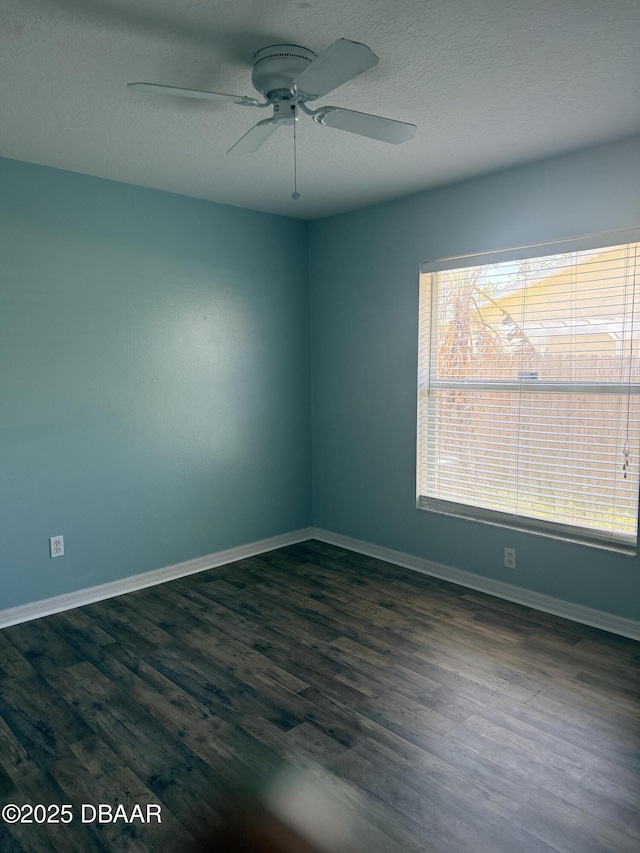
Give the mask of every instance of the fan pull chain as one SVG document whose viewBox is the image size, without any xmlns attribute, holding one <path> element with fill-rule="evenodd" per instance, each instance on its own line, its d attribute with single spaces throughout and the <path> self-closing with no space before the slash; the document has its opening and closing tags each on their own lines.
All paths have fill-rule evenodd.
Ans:
<svg viewBox="0 0 640 853">
<path fill-rule="evenodd" d="M 291 196 L 293 200 L 297 200 L 300 198 L 300 194 L 297 191 L 297 158 L 296 135 L 296 120 L 295 109 L 294 111 L 293 133 L 294 149 L 294 191 Z"/>
</svg>

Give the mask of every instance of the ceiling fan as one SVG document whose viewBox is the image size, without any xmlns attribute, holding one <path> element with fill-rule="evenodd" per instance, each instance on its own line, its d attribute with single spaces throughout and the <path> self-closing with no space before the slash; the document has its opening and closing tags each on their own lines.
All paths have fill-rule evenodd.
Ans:
<svg viewBox="0 0 640 853">
<path fill-rule="evenodd" d="M 257 123 L 228 150 L 226 154 L 239 155 L 253 153 L 281 126 L 296 124 L 299 112 L 310 116 L 316 123 L 387 142 L 397 144 L 410 140 L 415 135 L 416 125 L 379 116 L 333 106 L 325 106 L 313 110 L 306 104 L 321 97 L 377 64 L 379 58 L 366 45 L 346 39 L 339 39 L 318 55 L 305 47 L 288 44 L 278 44 L 263 48 L 256 53 L 253 60 L 252 85 L 266 99 L 263 103 L 252 97 L 234 95 L 140 82 L 128 84 L 131 90 L 229 102 L 242 106 L 262 108 L 273 107 L 273 115 Z"/>
</svg>

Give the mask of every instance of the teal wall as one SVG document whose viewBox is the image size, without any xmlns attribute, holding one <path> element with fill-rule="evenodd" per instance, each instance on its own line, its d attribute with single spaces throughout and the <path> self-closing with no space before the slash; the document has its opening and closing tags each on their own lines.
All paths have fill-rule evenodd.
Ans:
<svg viewBox="0 0 640 853">
<path fill-rule="evenodd" d="M 485 251 L 640 225 L 640 138 L 635 138 L 461 183 L 424 194 L 310 223 L 310 270 L 312 329 L 313 425 L 313 525 L 629 618 L 640 618 L 640 560 L 429 513 L 415 509 L 415 469 L 418 277 L 420 261 Z M 517 547 L 517 571 L 503 569 L 503 546 Z"/>
<path fill-rule="evenodd" d="M 640 139 L 636 138 L 511 170 L 310 224 L 8 160 L 0 161 L 0 610 L 313 525 L 631 618 L 640 618 L 640 560 L 417 511 L 414 499 L 418 280 L 420 261 L 640 225 Z M 48 536 L 65 535 L 66 557 L 52 561 L 48 555 Z M 518 548 L 518 571 L 502 569 L 504 545 Z M 273 247 L 283 245 L 289 250 L 272 260 Z"/>
<path fill-rule="evenodd" d="M 7 160 L 0 162 L 0 609 L 128 576 L 310 525 L 310 435 L 307 223 Z M 48 536 L 65 536 L 66 556 L 53 560 L 48 556 Z M 283 244 L 288 248 L 273 263 L 272 249 Z"/>
</svg>

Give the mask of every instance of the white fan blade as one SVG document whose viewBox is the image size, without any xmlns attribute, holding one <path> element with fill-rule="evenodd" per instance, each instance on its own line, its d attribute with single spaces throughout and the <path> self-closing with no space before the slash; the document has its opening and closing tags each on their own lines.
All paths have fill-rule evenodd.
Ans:
<svg viewBox="0 0 640 853">
<path fill-rule="evenodd" d="M 129 88 L 135 91 L 148 92 L 154 94 L 166 94 L 192 98 L 196 98 L 230 102 L 242 105 L 253 106 L 259 106 L 259 101 L 253 98 L 213 92 L 156 84 L 140 82 L 136 82 L 127 84 Z"/>
<path fill-rule="evenodd" d="M 336 107 L 324 107 L 314 113 L 314 120 L 321 124 L 386 142 L 396 144 L 402 143 L 413 138 L 417 129 L 415 125 L 374 115 Z"/>
<path fill-rule="evenodd" d="M 294 81 L 295 89 L 313 98 L 322 96 L 345 83 L 378 63 L 378 58 L 366 45 L 345 39 L 338 39 L 317 57 Z"/>
<path fill-rule="evenodd" d="M 225 153 L 235 155 L 243 155 L 253 153 L 278 129 L 278 124 L 271 119 L 266 119 L 259 122 L 255 125 L 230 148 Z"/>
</svg>

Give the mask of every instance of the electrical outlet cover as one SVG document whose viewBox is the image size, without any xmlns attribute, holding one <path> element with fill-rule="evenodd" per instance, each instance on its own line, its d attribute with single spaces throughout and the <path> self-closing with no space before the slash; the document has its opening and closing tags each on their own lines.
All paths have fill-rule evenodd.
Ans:
<svg viewBox="0 0 640 853">
<path fill-rule="evenodd" d="M 50 554 L 51 558 L 63 556 L 64 554 L 64 541 L 63 536 L 57 536 L 53 537 L 50 537 L 49 541 L 50 549 Z"/>
</svg>

